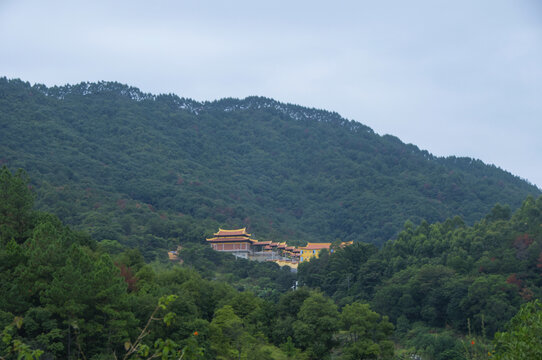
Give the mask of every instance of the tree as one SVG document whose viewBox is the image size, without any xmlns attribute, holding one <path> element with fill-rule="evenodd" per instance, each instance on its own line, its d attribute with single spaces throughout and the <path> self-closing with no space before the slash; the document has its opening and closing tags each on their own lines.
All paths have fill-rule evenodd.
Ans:
<svg viewBox="0 0 542 360">
<path fill-rule="evenodd" d="M 523 305 L 519 311 L 510 321 L 507 325 L 507 331 L 496 333 L 494 338 L 495 350 L 495 359 L 499 360 L 542 359 L 542 304 L 539 299 Z"/>
<path fill-rule="evenodd" d="M 127 287 L 109 256 L 105 254 L 93 259 L 88 249 L 73 245 L 66 253 L 66 264 L 55 272 L 52 280 L 42 294 L 42 301 L 50 311 L 56 315 L 67 328 L 65 336 L 69 338 L 77 334 L 76 339 L 80 347 L 79 351 L 83 351 L 88 357 L 97 353 L 106 353 L 119 352 L 125 340 L 129 338 L 129 331 L 135 326 L 135 318 L 127 309 Z"/>
<path fill-rule="evenodd" d="M 0 360 L 10 359 L 13 357 L 4 357 L 4 355 L 12 354 L 17 356 L 17 359 L 34 360 L 38 360 L 43 353 L 43 350 L 37 349 L 33 349 L 15 336 L 16 331 L 21 328 L 23 321 L 21 317 L 16 317 L 12 324 L 6 326 L 0 334 L 1 339 L 0 348 Z"/>
<path fill-rule="evenodd" d="M 481 332 L 482 330 L 487 331 L 487 334 L 491 336 L 507 322 L 517 311 L 520 301 L 516 286 L 511 284 L 506 283 L 505 277 L 500 275 L 490 275 L 477 278 L 468 289 L 468 295 L 462 301 L 460 305 L 465 315 L 472 319 L 473 329 Z"/>
<path fill-rule="evenodd" d="M 23 170 L 19 170 L 13 175 L 5 165 L 0 171 L 0 245 L 4 245 L 9 239 L 14 239 L 19 243 L 23 242 L 32 227 L 34 215 L 32 209 L 34 201 L 34 195 L 29 187 L 29 178 Z"/>
<path fill-rule="evenodd" d="M 302 349 L 306 349 L 312 359 L 322 359 L 327 357 L 335 344 L 333 336 L 339 327 L 339 315 L 336 307 L 332 300 L 319 293 L 312 293 L 303 303 L 297 315 L 298 320 L 294 322 L 293 327 L 296 341 Z"/>
<path fill-rule="evenodd" d="M 244 337 L 243 322 L 234 312 L 233 308 L 226 304 L 225 306 L 217 310 L 213 319 L 210 325 L 210 337 L 212 344 L 212 348 L 217 354 L 217 359 L 229 360 L 240 358 L 242 350 Z"/>
<path fill-rule="evenodd" d="M 392 359 L 394 354 L 393 345 L 389 338 L 393 332 L 393 326 L 386 317 L 381 318 L 381 316 L 370 309 L 369 304 L 364 304 L 357 302 L 344 306 L 340 316 L 341 328 L 347 331 L 347 336 L 345 350 L 345 359 Z"/>
</svg>

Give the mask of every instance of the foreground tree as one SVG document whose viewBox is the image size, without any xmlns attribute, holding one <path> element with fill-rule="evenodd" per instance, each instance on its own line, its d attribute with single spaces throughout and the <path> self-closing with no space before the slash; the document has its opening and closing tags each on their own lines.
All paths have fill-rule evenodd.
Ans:
<svg viewBox="0 0 542 360">
<path fill-rule="evenodd" d="M 517 315 L 512 318 L 508 324 L 507 331 L 496 333 L 494 342 L 496 347 L 495 354 L 495 359 L 503 360 L 528 359 L 542 359 L 542 304 L 538 299 L 536 301 L 523 305 Z"/>
<path fill-rule="evenodd" d="M 346 343 L 344 351 L 344 359 L 392 359 L 394 354 L 394 347 L 393 342 L 388 339 L 393 332 L 393 324 L 391 324 L 386 316 L 382 317 L 378 314 L 370 309 L 369 304 L 364 304 L 357 302 L 345 306 L 340 316 L 341 326 L 347 333 Z"/>
<path fill-rule="evenodd" d="M 232 307 L 226 304 L 225 306 L 217 310 L 213 319 L 210 325 L 210 337 L 212 344 L 212 348 L 217 354 L 217 359 L 221 359 L 225 360 L 241 358 L 243 342 L 248 334 L 244 333 L 244 328 L 242 320 L 235 314 Z"/>
<path fill-rule="evenodd" d="M 306 349 L 311 359 L 324 359 L 328 357 L 331 350 L 336 343 L 333 336 L 339 327 L 339 315 L 336 307 L 332 300 L 319 293 L 314 293 L 303 302 L 297 317 L 299 319 L 293 323 L 293 327 L 295 338 L 302 349 Z"/>
</svg>

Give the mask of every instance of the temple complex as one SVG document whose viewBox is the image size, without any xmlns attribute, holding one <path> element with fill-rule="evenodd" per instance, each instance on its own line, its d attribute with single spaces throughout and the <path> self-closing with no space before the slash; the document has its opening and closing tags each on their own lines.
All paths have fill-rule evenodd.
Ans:
<svg viewBox="0 0 542 360">
<path fill-rule="evenodd" d="M 293 246 L 288 246 L 286 242 L 259 241 L 251 238 L 251 234 L 247 233 L 246 228 L 230 230 L 220 229 L 218 232 L 214 233 L 214 237 L 206 239 L 211 245 L 214 250 L 224 252 L 232 253 L 234 256 L 259 261 L 273 261 L 282 266 L 289 266 L 295 270 L 299 262 L 309 261 L 312 258 L 318 258 L 322 249 L 326 249 L 333 253 L 332 243 L 309 243 L 304 247 L 297 248 Z M 353 241 L 340 243 L 339 247 L 351 245 Z"/>
</svg>

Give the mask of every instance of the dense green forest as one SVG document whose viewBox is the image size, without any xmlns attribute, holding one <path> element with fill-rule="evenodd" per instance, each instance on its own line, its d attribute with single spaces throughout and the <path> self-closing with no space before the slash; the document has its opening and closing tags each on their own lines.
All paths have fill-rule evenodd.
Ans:
<svg viewBox="0 0 542 360">
<path fill-rule="evenodd" d="M 138 249 L 118 249 L 108 240 L 97 242 L 88 235 L 65 227 L 56 216 L 33 210 L 34 194 L 23 170 L 13 174 L 5 166 L 0 172 L 0 323 L 1 328 L 0 359 L 119 359 L 278 359 L 382 359 L 405 358 L 432 359 L 537 359 L 542 351 L 542 306 L 539 301 L 542 289 L 542 198 L 528 198 L 513 215 L 508 207 L 497 205 L 482 221 L 467 227 L 459 217 L 440 223 L 415 225 L 407 223 L 397 239 L 379 250 L 372 244 L 357 243 L 300 265 L 298 279 L 303 287 L 295 288 L 294 274 L 271 263 L 252 262 L 216 252 L 198 243 L 186 244 L 181 253 L 183 264 L 145 262 Z"/>
<path fill-rule="evenodd" d="M 498 202 L 516 209 L 528 195 L 539 196 L 538 188 L 498 168 L 470 158 L 439 158 L 388 135 L 380 136 L 360 123 L 341 118 L 338 114 L 281 103 L 265 98 L 230 99 L 201 103 L 171 95 L 151 95 L 118 83 L 89 83 L 53 88 L 0 78 L 0 164 L 27 170 L 37 191 L 36 208 L 57 215 L 65 224 L 88 233 L 96 240 L 108 240 L 111 248 L 138 247 L 147 260 L 162 256 L 162 249 L 171 248 L 179 243 L 200 241 L 219 227 L 248 227 L 258 239 L 273 239 L 301 244 L 305 241 L 355 240 L 380 245 L 397 235 L 407 219 L 418 225 L 424 220 L 433 223 L 458 215 L 469 225 L 483 217 Z"/>
<path fill-rule="evenodd" d="M 469 158 L 439 158 L 388 135 L 380 136 L 365 126 L 329 112 L 285 104 L 264 98 L 230 99 L 201 103 L 171 95 L 151 95 L 118 83 L 89 83 L 53 88 L 0 78 L 0 166 L 0 194 L 0 359 L 31 358 L 52 359 L 312 359 L 539 359 L 542 351 L 542 201 L 538 188 L 500 169 Z M 353 240 L 356 244 L 300 265 L 297 275 L 272 263 L 251 262 L 213 251 L 203 240 L 219 227 L 248 227 L 258 238 L 291 242 Z M 165 250 L 181 245 L 182 264 L 167 262 Z"/>
<path fill-rule="evenodd" d="M 331 256 L 326 253 L 319 258 L 300 265 L 298 277 L 302 284 L 319 289 L 340 304 L 356 301 L 369 302 L 374 310 L 387 315 L 396 326 L 396 336 L 430 358 L 439 359 L 460 358 L 464 345 L 457 339 L 457 334 L 470 334 L 484 339 L 491 338 L 516 314 L 520 305 L 542 297 L 542 197 L 536 199 L 529 197 L 513 215 L 508 206 L 496 205 L 488 215 L 472 226 L 468 226 L 458 217 L 434 224 L 423 222 L 417 227 L 408 221 L 396 240 L 389 241 L 379 252 L 373 245 L 358 243 L 344 249 L 338 248 Z M 539 330 L 533 334 L 534 340 L 542 344 L 542 334 Z"/>
<path fill-rule="evenodd" d="M 322 359 L 329 356 L 331 350 L 339 347 L 345 355 L 358 352 L 361 342 L 372 345 L 370 352 L 388 358 L 393 356 L 392 325 L 388 320 L 372 311 L 367 304 L 355 302 L 339 311 L 336 303 L 318 291 L 303 288 L 293 291 L 294 274 L 271 263 L 250 262 L 215 252 L 198 244 L 183 250 L 184 265 L 165 263 L 146 264 L 138 249 L 111 254 L 87 235 L 64 226 L 55 215 L 33 211 L 33 194 L 28 187 L 28 179 L 23 171 L 12 174 L 5 166 L 0 173 L 0 309 L 0 329 L 4 329 L 0 346 L 0 359 L 10 359 L 19 357 L 49 359 L 144 359 L 156 356 L 166 359 Z M 371 339 L 360 339 L 361 331 L 373 334 Z M 335 337 L 341 330 L 341 338 Z"/>
</svg>

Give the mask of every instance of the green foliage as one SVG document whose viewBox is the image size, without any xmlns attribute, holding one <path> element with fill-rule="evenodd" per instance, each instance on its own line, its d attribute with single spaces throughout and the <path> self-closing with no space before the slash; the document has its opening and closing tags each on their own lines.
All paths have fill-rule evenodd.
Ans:
<svg viewBox="0 0 542 360">
<path fill-rule="evenodd" d="M 393 333 L 394 326 L 388 321 L 387 317 L 382 318 L 379 314 L 371 310 L 368 304 L 363 304 L 355 301 L 354 303 L 347 305 L 343 308 L 340 316 L 341 326 L 346 332 L 345 345 L 343 359 L 392 359 L 394 355 L 394 346 L 390 338 Z"/>
<path fill-rule="evenodd" d="M 13 174 L 9 171 L 7 167 L 3 166 L 0 172 L 0 244 L 4 244 L 13 239 L 19 243 L 28 235 L 28 231 L 32 228 L 34 218 L 34 214 L 32 210 L 34 201 L 34 195 L 29 188 L 29 180 L 25 172 L 20 170 Z"/>
<path fill-rule="evenodd" d="M 34 359 L 42 355 L 48 359 L 109 359 L 113 358 L 134 359 L 160 358 L 165 359 L 213 359 L 217 358 L 268 359 L 287 359 L 287 355 L 265 337 L 272 322 L 267 310 L 274 305 L 248 291 L 240 292 L 223 282 L 203 278 L 194 268 L 208 264 L 205 256 L 197 257 L 200 251 L 211 256 L 217 254 L 199 245 L 187 246 L 187 266 L 159 263 L 147 264 L 139 249 L 124 249 L 110 241 L 99 247 L 87 236 L 66 227 L 55 216 L 34 212 L 31 206 L 21 206 L 21 217 L 33 219 L 19 235 L 0 243 L 0 326 L 5 327 L 0 348 L 0 357 L 7 359 L 17 358 Z M 282 292 L 290 289 L 294 275 L 272 264 L 237 261 L 232 257 L 219 254 L 214 269 L 221 271 L 236 271 L 235 279 L 230 282 L 241 286 L 270 291 L 274 296 L 259 295 L 278 300 Z M 1 198 L 12 199 L 12 192 L 29 191 L 27 187 L 8 186 L 0 182 Z M 5 168 L 1 181 L 11 183 L 18 182 Z M 17 321 L 18 332 L 10 321 L 16 316 L 24 316 L 24 323 Z M 258 277 L 267 279 L 265 284 L 252 282 Z M 214 277 L 216 272 L 207 271 L 208 278 Z M 106 252 L 113 248 L 113 257 Z"/>
<path fill-rule="evenodd" d="M 159 338 L 155 340 L 153 346 L 143 343 L 144 338 L 151 334 L 150 325 L 159 320 L 156 316 L 162 311 L 168 309 L 166 308 L 179 297 L 175 295 L 168 295 L 160 297 L 158 304 L 150 316 L 145 326 L 137 337 L 134 342 L 126 341 L 124 345 L 126 352 L 123 357 L 123 360 L 130 359 L 144 359 L 161 358 L 162 360 L 183 358 L 190 359 L 198 358 L 197 356 L 203 354 L 202 349 L 198 347 L 193 338 L 188 339 L 184 348 L 172 340 Z M 177 315 L 172 312 L 168 312 L 162 319 L 165 326 L 170 326 L 172 319 Z"/>
<path fill-rule="evenodd" d="M 271 262 L 261 262 L 235 258 L 233 255 L 215 251 L 207 245 L 195 244 L 187 244 L 182 250 L 180 255 L 185 264 L 193 267 L 204 277 L 210 279 L 215 279 L 227 282 L 239 290 L 245 290 L 250 291 L 263 298 L 276 302 L 282 293 L 292 288 L 295 282 L 296 275 L 291 271 L 289 267 L 280 267 L 276 264 Z"/>
<path fill-rule="evenodd" d="M 234 312 L 232 307 L 227 305 L 219 309 L 218 309 L 210 325 L 210 338 L 213 344 L 213 349 L 217 355 L 217 359 L 236 359 L 242 356 L 243 343 L 247 341 L 248 334 L 244 331 L 242 321 Z"/>
<path fill-rule="evenodd" d="M 465 359 L 466 352 L 458 336 L 449 330 L 445 330 L 426 327 L 417 322 L 406 335 L 405 344 L 410 348 L 406 353 L 417 354 L 423 359 L 448 360 L 461 360 Z M 469 348 L 472 345 L 468 344 Z"/>
<path fill-rule="evenodd" d="M 539 299 L 522 306 L 518 313 L 513 317 L 507 325 L 506 331 L 496 333 L 494 341 L 495 345 L 495 354 L 494 359 L 502 360 L 523 359 L 538 359 L 542 358 L 542 304 Z"/>
<path fill-rule="evenodd" d="M 328 298 L 319 293 L 313 293 L 304 301 L 297 315 L 298 320 L 293 323 L 293 328 L 296 341 L 302 349 L 307 350 L 311 359 L 322 359 L 328 356 L 330 351 L 335 346 L 334 333 L 339 329 L 338 313 L 336 305 Z"/>
<path fill-rule="evenodd" d="M 511 215 L 505 207 L 496 206 L 490 214 L 472 226 L 468 226 L 459 218 L 449 219 L 442 223 L 429 224 L 423 221 L 418 227 L 408 221 L 396 240 L 390 241 L 378 252 L 368 252 L 364 257 L 359 244 L 352 246 L 352 253 L 358 254 L 357 261 L 349 259 L 344 253 L 350 251 L 349 247 L 326 258 L 303 263 L 299 268 L 298 279 L 303 284 L 319 288 L 328 295 L 347 304 L 357 299 L 369 303 L 377 312 L 387 315 L 397 327 L 396 339 L 415 352 L 422 353 L 431 358 L 460 358 L 469 353 L 476 358 L 484 358 L 490 349 L 487 345 L 489 338 L 502 329 L 524 303 L 542 297 L 542 197 L 537 199 L 527 198 L 519 209 Z M 471 333 L 476 334 L 475 346 L 469 343 L 462 345 L 461 337 Z"/>
<path fill-rule="evenodd" d="M 437 158 L 389 136 L 380 137 L 361 124 L 344 120 L 335 114 L 282 104 L 264 98 L 230 99 L 203 104 L 171 96 L 152 96 L 116 83 L 84 84 L 53 89 L 0 79 L 0 164 L 25 168 L 35 179 L 32 184 L 22 170 L 13 174 L 4 166 L 0 174 L 0 327 L 6 327 L 2 352 L 49 358 L 117 358 L 133 348 L 132 357 L 254 359 L 392 358 L 392 320 L 398 330 L 394 337 L 409 350 L 431 359 L 458 359 L 468 354 L 481 358 L 478 344 L 465 351 L 459 339 L 471 329 L 483 342 L 496 332 L 497 355 L 507 358 L 516 349 L 528 355 L 539 336 L 527 333 L 540 309 L 529 308 L 512 321 L 507 333 L 498 333 L 523 303 L 542 297 L 542 198 L 524 197 L 540 190 L 496 168 L 471 159 Z M 296 275 L 273 264 L 252 262 L 217 253 L 200 243 L 218 227 L 247 225 L 262 239 L 297 241 L 325 239 L 357 240 L 356 244 L 300 265 L 297 280 L 311 287 L 290 291 Z M 149 261 L 165 258 L 165 251 L 182 243 L 183 266 Z M 36 208 L 54 213 L 59 217 L 34 211 L 32 186 L 37 187 Z M 18 332 L 9 325 L 15 316 L 25 317 Z M 398 235 L 380 249 L 359 239 L 377 244 Z"/>
<path fill-rule="evenodd" d="M 341 118 L 338 114 L 281 103 L 265 98 L 230 99 L 201 103 L 171 95 L 151 95 L 118 83 L 89 83 L 53 88 L 0 78 L 0 163 L 27 170 L 38 188 L 37 205 L 40 210 L 56 213 L 66 224 L 88 232 L 97 240 L 116 241 L 129 247 L 139 247 L 146 260 L 164 256 L 162 250 L 188 241 L 199 242 L 218 227 L 248 226 L 261 239 L 279 239 L 294 242 L 333 239 L 365 241 L 380 244 L 396 235 L 406 220 L 436 222 L 460 214 L 468 224 L 478 220 L 498 202 L 517 208 L 528 194 L 540 195 L 539 189 L 497 168 L 469 158 L 439 158 L 388 135 L 380 136 L 364 125 Z M 505 210 L 493 214 L 491 219 L 506 216 Z"/>
<path fill-rule="evenodd" d="M 16 317 L 12 324 L 6 326 L 0 334 L 2 339 L 2 345 L 0 345 L 0 359 L 4 360 L 11 357 L 4 357 L 11 355 L 16 356 L 17 359 L 32 360 L 39 360 L 44 351 L 37 349 L 31 349 L 31 347 L 23 342 L 21 340 L 14 336 L 15 331 L 21 328 L 23 321 L 21 317 Z"/>
</svg>

